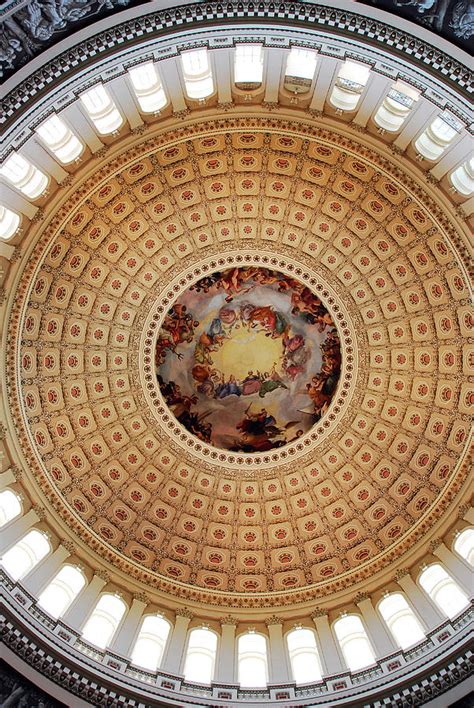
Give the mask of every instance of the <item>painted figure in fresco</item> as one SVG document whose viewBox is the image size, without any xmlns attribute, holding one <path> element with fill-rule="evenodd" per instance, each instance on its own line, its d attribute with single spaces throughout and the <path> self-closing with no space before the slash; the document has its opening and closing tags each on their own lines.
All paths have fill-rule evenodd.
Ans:
<svg viewBox="0 0 474 708">
<path fill-rule="evenodd" d="M 186 306 L 176 303 L 165 316 L 157 343 L 155 354 L 155 358 L 157 365 L 163 363 L 166 357 L 166 352 L 170 351 L 180 359 L 182 358 L 182 354 L 177 351 L 178 345 L 184 342 L 192 342 L 195 328 L 199 326 L 199 322 L 194 319 L 191 313 L 186 312 Z"/>
<path fill-rule="evenodd" d="M 274 363 L 271 373 L 265 372 L 261 378 L 261 383 L 259 391 L 259 397 L 264 398 L 267 393 L 270 393 L 278 388 L 288 389 L 288 386 L 284 383 L 276 370 L 276 363 Z"/>
<path fill-rule="evenodd" d="M 178 421 L 190 432 L 202 440 L 229 449 L 247 452 L 261 452 L 280 447 L 302 436 L 328 409 L 339 381 L 341 366 L 340 342 L 333 320 L 318 296 L 302 283 L 282 273 L 256 267 L 230 268 L 231 269 L 205 277 L 189 288 L 187 297 L 176 302 L 165 317 L 157 339 L 156 354 L 158 380 L 165 400 Z M 224 372 L 219 369 L 223 361 L 232 361 L 227 352 L 217 354 L 223 346 L 229 347 L 245 345 L 247 332 L 249 352 L 256 345 L 259 356 L 256 360 L 265 362 L 265 345 L 259 337 L 266 335 L 272 358 L 269 362 L 249 368 L 245 374 L 229 369 Z M 250 406 L 264 399 L 267 407 L 255 412 Z M 245 409 L 244 401 L 247 397 L 252 403 Z M 300 421 L 288 419 L 304 416 Z M 255 292 L 247 299 L 250 289 Z M 168 381 L 163 380 L 163 370 Z"/>
<path fill-rule="evenodd" d="M 234 375 L 232 373 L 229 379 L 226 383 L 223 376 L 222 378 L 222 382 L 217 386 L 215 391 L 216 395 L 216 398 L 221 399 L 231 395 L 241 396 L 242 391 Z"/>
<path fill-rule="evenodd" d="M 287 321 L 282 314 L 278 312 L 271 306 L 264 306 L 260 307 L 254 307 L 249 317 L 250 325 L 252 327 L 260 326 L 267 331 L 267 335 L 276 338 L 281 336 L 286 330 L 288 326 Z"/>
<path fill-rule="evenodd" d="M 276 420 L 273 416 L 268 414 L 264 407 L 255 413 L 250 412 L 250 406 L 245 413 L 245 417 L 237 423 L 236 428 L 240 434 L 240 440 L 233 449 L 250 452 L 261 452 L 270 450 L 280 445 L 273 439 L 280 435 L 281 431 L 276 425 Z"/>
<path fill-rule="evenodd" d="M 231 449 L 235 451 L 250 452 L 264 452 L 276 448 L 281 447 L 289 442 L 285 436 L 285 431 L 295 426 L 300 421 L 291 421 L 285 425 L 283 429 L 278 427 L 275 417 L 267 412 L 266 408 L 262 408 L 256 412 L 250 412 L 250 405 L 245 412 L 244 418 L 237 423 L 236 428 L 240 434 L 240 438 Z M 303 430 L 299 429 L 291 440 L 295 440 L 303 434 Z"/>
<path fill-rule="evenodd" d="M 158 382 L 164 398 L 168 406 L 180 423 L 197 437 L 206 442 L 210 442 L 212 431 L 212 424 L 204 420 L 210 413 L 206 413 L 199 415 L 191 410 L 198 400 L 196 396 L 187 396 L 182 394 L 180 386 L 176 383 L 172 381 L 165 383 L 161 376 L 158 374 Z"/>
<path fill-rule="evenodd" d="M 242 393 L 244 396 L 251 395 L 259 393 L 261 386 L 261 380 L 259 375 L 250 370 L 247 375 L 242 382 Z"/>
</svg>

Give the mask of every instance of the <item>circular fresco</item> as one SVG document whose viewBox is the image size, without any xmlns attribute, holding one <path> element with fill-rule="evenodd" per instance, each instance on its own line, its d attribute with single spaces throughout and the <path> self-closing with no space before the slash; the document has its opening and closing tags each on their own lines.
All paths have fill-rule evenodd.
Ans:
<svg viewBox="0 0 474 708">
<path fill-rule="evenodd" d="M 319 297 L 300 281 L 281 272 L 257 266 L 228 268 L 202 278 L 184 292 L 167 312 L 157 338 L 155 351 L 156 371 L 161 392 L 168 406 L 178 421 L 197 438 L 220 449 L 250 453 L 266 451 L 284 446 L 305 434 L 327 411 L 337 387 L 341 368 L 341 353 L 339 337 L 333 319 Z"/>
</svg>

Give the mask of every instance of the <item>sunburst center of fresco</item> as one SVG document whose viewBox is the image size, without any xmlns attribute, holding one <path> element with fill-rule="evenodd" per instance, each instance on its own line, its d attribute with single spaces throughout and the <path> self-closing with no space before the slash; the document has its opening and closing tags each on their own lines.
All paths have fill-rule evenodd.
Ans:
<svg viewBox="0 0 474 708">
<path fill-rule="evenodd" d="M 155 355 L 157 376 L 162 395 L 174 416 L 189 432 L 201 440 L 223 450 L 253 453 L 279 448 L 306 434 L 328 410 L 340 377 L 341 355 L 339 336 L 332 317 L 319 297 L 300 281 L 281 272 L 260 267 L 248 266 L 214 273 L 201 279 L 187 289 L 166 313 L 157 338 Z"/>
</svg>

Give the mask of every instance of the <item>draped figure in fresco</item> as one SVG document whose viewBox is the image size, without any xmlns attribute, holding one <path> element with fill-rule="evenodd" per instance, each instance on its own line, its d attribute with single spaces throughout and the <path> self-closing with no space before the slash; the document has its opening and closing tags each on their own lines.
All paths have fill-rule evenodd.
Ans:
<svg viewBox="0 0 474 708">
<path fill-rule="evenodd" d="M 283 273 L 255 266 L 244 266 L 208 275 L 189 287 L 165 314 L 157 338 L 155 355 L 158 379 L 164 399 L 179 422 L 196 437 L 221 448 L 244 452 L 262 452 L 283 446 L 305 433 L 329 408 L 340 376 L 341 358 L 339 337 L 332 318 L 320 298 L 303 283 Z"/>
</svg>

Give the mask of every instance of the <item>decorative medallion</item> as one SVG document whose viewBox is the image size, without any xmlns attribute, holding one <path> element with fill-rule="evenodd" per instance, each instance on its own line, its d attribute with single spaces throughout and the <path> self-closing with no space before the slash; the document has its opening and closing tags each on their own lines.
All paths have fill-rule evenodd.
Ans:
<svg viewBox="0 0 474 708">
<path fill-rule="evenodd" d="M 160 390 L 169 408 L 180 423 L 196 437 L 218 448 L 238 452 L 265 452 L 299 439 L 327 411 L 337 386 L 341 368 L 341 357 L 339 336 L 333 320 L 320 298 L 299 280 L 268 268 L 248 266 L 232 268 L 203 277 L 185 291 L 166 313 L 156 341 L 155 357 Z"/>
</svg>

